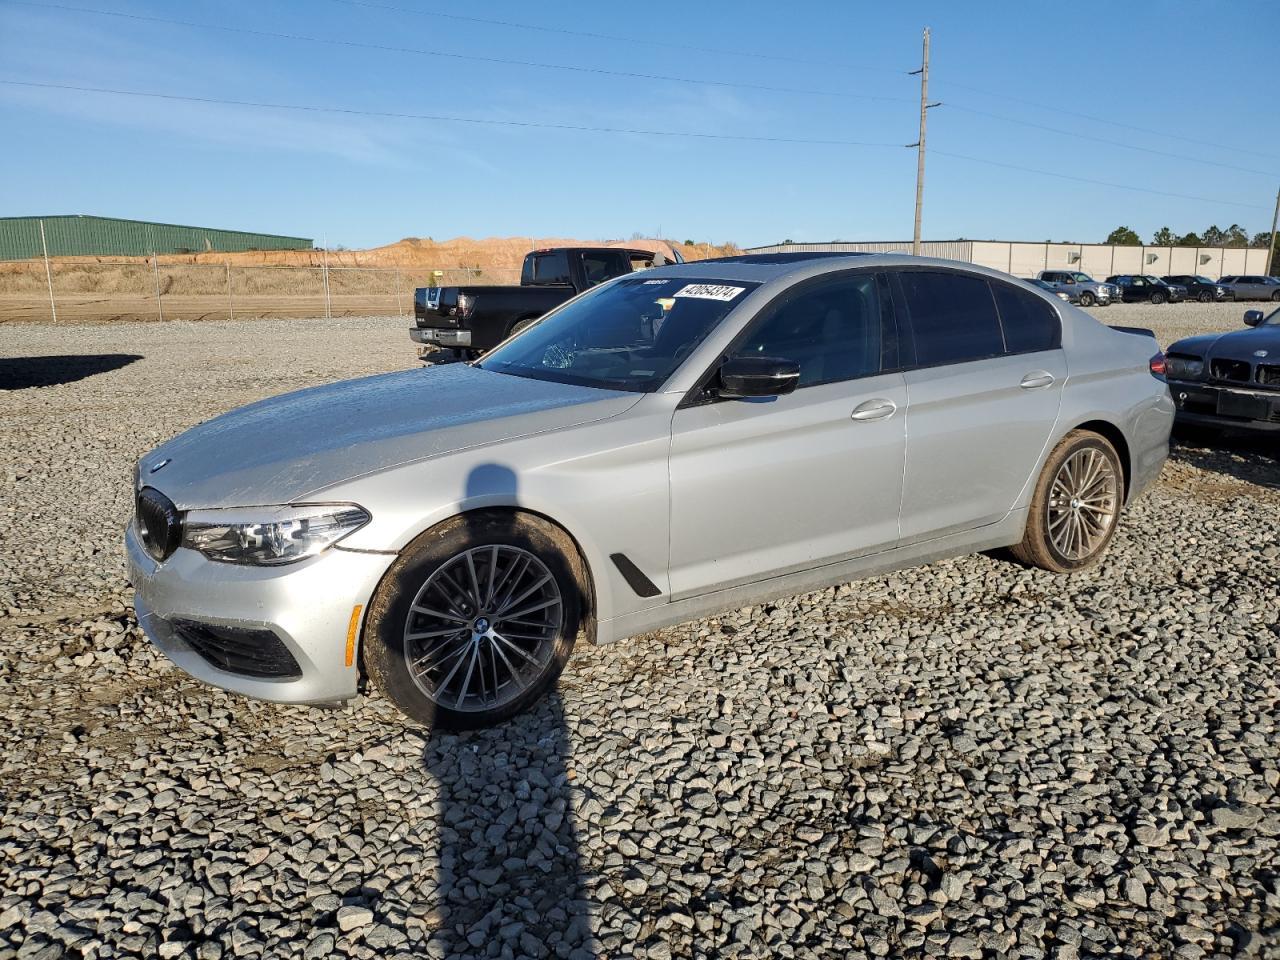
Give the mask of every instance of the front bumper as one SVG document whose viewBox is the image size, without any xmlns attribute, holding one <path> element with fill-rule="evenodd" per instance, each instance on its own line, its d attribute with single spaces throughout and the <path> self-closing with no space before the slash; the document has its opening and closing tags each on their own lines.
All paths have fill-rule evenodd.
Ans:
<svg viewBox="0 0 1280 960">
<path fill-rule="evenodd" d="M 1168 386 L 1176 407 L 1176 419 L 1179 424 L 1206 427 L 1222 430 L 1257 432 L 1280 432 L 1280 392 L 1231 387 L 1200 382 L 1169 380 Z"/>
<path fill-rule="evenodd" d="M 420 344 L 447 347 L 470 347 L 472 342 L 472 331 L 450 328 L 415 327 L 410 329 L 410 336 L 412 341 Z"/>
<path fill-rule="evenodd" d="M 143 550 L 132 523 L 126 532 L 125 545 L 129 579 L 135 589 L 135 610 L 140 625 L 151 643 L 188 674 L 211 685 L 264 700 L 292 703 L 329 703 L 355 696 L 359 680 L 358 647 L 350 665 L 346 663 L 347 636 L 356 603 L 363 607 L 356 623 L 357 635 L 371 595 L 395 556 L 391 554 L 357 552 L 333 547 L 312 558 L 281 567 L 253 567 L 211 562 L 194 550 L 181 548 L 159 565 Z M 272 632 L 298 665 L 296 677 L 250 676 L 214 665 L 180 634 L 175 623 L 188 620 L 200 625 Z"/>
</svg>

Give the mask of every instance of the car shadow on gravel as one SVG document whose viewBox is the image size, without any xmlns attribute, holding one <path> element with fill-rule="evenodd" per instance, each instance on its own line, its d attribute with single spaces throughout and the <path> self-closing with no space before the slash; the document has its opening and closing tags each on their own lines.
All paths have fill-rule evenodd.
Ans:
<svg viewBox="0 0 1280 960">
<path fill-rule="evenodd" d="M 66 384 L 120 369 L 142 359 L 142 355 L 130 354 L 105 354 L 101 355 L 65 355 L 0 358 L 0 390 L 17 390 Z"/>
<path fill-rule="evenodd" d="M 1255 437 L 1198 431 L 1179 430 L 1174 435 L 1170 457 L 1200 469 L 1224 475 L 1240 481 L 1273 489 L 1280 489 L 1280 435 Z"/>
<path fill-rule="evenodd" d="M 436 732 L 425 747 L 423 761 L 428 774 L 439 784 L 440 850 L 437 883 L 437 923 L 430 955 L 454 958 L 490 956 L 496 942 L 503 956 L 561 957 L 588 960 L 597 956 L 591 930 L 590 904 L 584 888 L 578 836 L 570 800 L 572 770 L 561 696 L 554 692 L 529 711 L 498 727 L 458 734 Z"/>
</svg>

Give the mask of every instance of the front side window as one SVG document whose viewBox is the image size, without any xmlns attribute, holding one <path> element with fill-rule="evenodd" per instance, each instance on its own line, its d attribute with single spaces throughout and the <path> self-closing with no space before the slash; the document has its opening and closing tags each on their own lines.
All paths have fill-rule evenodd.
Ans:
<svg viewBox="0 0 1280 960">
<path fill-rule="evenodd" d="M 799 388 L 878 374 L 881 368 L 881 303 L 874 274 L 858 274 L 824 282 L 801 291 L 772 307 L 755 322 L 732 353 L 734 357 L 762 356 L 792 360 L 800 365 Z"/>
<path fill-rule="evenodd" d="M 589 253 L 582 255 L 582 263 L 585 280 L 588 286 L 594 286 L 607 280 L 625 271 L 621 269 L 621 254 Z"/>
<path fill-rule="evenodd" d="M 653 392 L 662 384 L 737 304 L 759 285 L 752 282 L 669 277 L 655 278 L 649 273 L 628 276 L 586 294 L 544 318 L 487 355 L 475 365 L 486 370 L 534 379 L 637 392 Z"/>
<path fill-rule="evenodd" d="M 1092 282 L 1092 278 L 1086 274 L 1078 272 L 1071 274 L 1077 282 L 1087 283 L 1088 282 Z"/>
<path fill-rule="evenodd" d="M 917 366 L 927 366 L 963 362 L 1001 355 L 1005 350 L 999 319 L 991 292 L 985 279 L 960 273 L 908 271 L 899 274 L 914 336 Z"/>
<path fill-rule="evenodd" d="M 992 282 L 991 286 L 998 308 L 1007 351 L 1011 353 L 1032 352 L 1055 349 L 1060 345 L 1060 326 L 1057 314 L 1043 299 L 1029 292 L 998 282 Z"/>
</svg>

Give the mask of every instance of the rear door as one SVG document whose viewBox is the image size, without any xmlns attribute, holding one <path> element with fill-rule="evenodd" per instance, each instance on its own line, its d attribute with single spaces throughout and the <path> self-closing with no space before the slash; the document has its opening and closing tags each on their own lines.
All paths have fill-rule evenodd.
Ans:
<svg viewBox="0 0 1280 960">
<path fill-rule="evenodd" d="M 673 415 L 670 466 L 670 579 L 674 597 L 695 595 L 889 548 L 896 544 L 905 450 L 906 388 L 897 366 L 897 340 L 886 282 L 870 272 L 850 271 L 800 284 L 761 311 L 729 350 L 728 356 L 775 356 L 800 363 L 800 386 L 792 394 L 766 399 L 725 400 L 706 393 L 688 399 Z"/>
<path fill-rule="evenodd" d="M 1057 418 L 1066 371 L 1058 313 L 1041 296 L 1002 282 L 958 271 L 905 270 L 896 274 L 897 302 L 910 330 L 909 367 L 905 373 L 908 396 L 907 447 L 901 522 L 901 543 L 926 540 L 999 521 L 1009 513 L 1038 465 Z"/>
</svg>

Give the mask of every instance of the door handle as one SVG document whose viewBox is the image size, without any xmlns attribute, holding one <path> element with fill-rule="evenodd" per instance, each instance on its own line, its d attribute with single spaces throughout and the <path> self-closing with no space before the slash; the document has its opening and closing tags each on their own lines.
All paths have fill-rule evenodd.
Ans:
<svg viewBox="0 0 1280 960">
<path fill-rule="evenodd" d="M 1055 377 L 1050 373 L 1046 371 L 1035 371 L 1025 375 L 1020 382 L 1020 387 L 1024 389 L 1034 389 L 1048 386 L 1055 382 Z"/>
<path fill-rule="evenodd" d="M 888 399 L 876 398 L 861 403 L 852 411 L 851 418 L 856 421 L 873 421 L 885 419 L 892 416 L 897 410 L 897 405 Z"/>
</svg>

